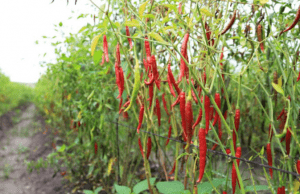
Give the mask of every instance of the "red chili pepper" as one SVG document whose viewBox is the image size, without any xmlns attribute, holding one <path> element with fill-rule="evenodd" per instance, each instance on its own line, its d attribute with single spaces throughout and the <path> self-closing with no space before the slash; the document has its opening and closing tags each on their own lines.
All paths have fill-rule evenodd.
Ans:
<svg viewBox="0 0 300 194">
<path fill-rule="evenodd" d="M 289 155 L 290 151 L 290 147 L 291 135 L 290 128 L 287 129 L 286 138 L 286 147 L 287 155 Z"/>
<path fill-rule="evenodd" d="M 148 85 L 152 84 L 154 81 L 155 80 L 154 77 L 153 73 L 149 71 L 149 75 L 148 73 L 150 79 L 148 83 L 145 79 L 144 82 L 147 86 Z"/>
<path fill-rule="evenodd" d="M 152 60 L 152 69 L 155 82 L 155 83 L 157 86 L 160 91 L 160 80 L 158 79 L 159 77 L 159 73 L 158 73 L 156 60 L 154 55 L 151 56 Z"/>
<path fill-rule="evenodd" d="M 297 172 L 299 175 L 300 173 L 300 160 L 298 158 L 296 166 Z"/>
<path fill-rule="evenodd" d="M 224 114 L 224 118 L 226 121 L 227 117 L 227 109 Z"/>
<path fill-rule="evenodd" d="M 121 63 L 120 58 L 120 48 L 119 43 L 117 43 L 116 50 L 116 57 L 117 61 L 116 59 L 118 65 L 120 65 L 120 61 Z"/>
<path fill-rule="evenodd" d="M 219 109 L 221 109 L 221 100 L 220 95 L 221 94 L 217 93 L 215 95 L 215 101 Z M 217 112 L 216 111 L 214 119 L 213 126 L 215 126 L 219 118 L 219 116 Z"/>
<path fill-rule="evenodd" d="M 184 136 L 184 141 L 187 141 L 186 123 L 185 108 L 185 93 L 183 92 L 181 92 L 179 97 L 180 99 L 180 110 L 182 121 L 182 125 Z"/>
<path fill-rule="evenodd" d="M 151 54 L 150 45 L 148 41 L 147 42 L 148 38 L 146 35 L 145 40 L 145 48 L 146 52 L 147 60 L 148 65 L 151 66 L 150 60 L 151 58 Z"/>
<path fill-rule="evenodd" d="M 204 105 L 205 111 L 205 117 L 206 127 L 205 131 L 206 129 L 206 134 L 208 133 L 209 127 L 209 123 L 210 109 L 210 100 L 208 96 L 206 94 L 205 99 Z"/>
<path fill-rule="evenodd" d="M 162 96 L 163 104 L 164 108 L 167 114 L 168 116 L 169 114 L 167 107 L 167 103 L 165 98 L 165 94 L 164 92 Z"/>
<path fill-rule="evenodd" d="M 210 107 L 210 111 L 209 120 L 211 121 L 213 119 L 214 113 L 214 108 L 212 107 Z M 210 128 L 209 130 L 211 130 Z"/>
<path fill-rule="evenodd" d="M 170 139 L 169 139 L 171 136 L 172 129 L 172 125 L 170 125 L 169 128 L 168 134 L 168 138 L 166 142 L 166 147 L 168 144 Z"/>
<path fill-rule="evenodd" d="M 260 23 L 257 27 L 257 34 L 258 40 L 260 43 L 260 47 L 262 52 L 264 52 L 264 45 L 262 41 L 262 26 Z"/>
<path fill-rule="evenodd" d="M 235 122 L 234 120 L 236 132 L 235 130 L 233 130 L 233 140 L 234 148 L 236 151 L 236 133 L 237 131 L 238 133 L 240 118 L 240 110 L 238 109 L 236 109 L 235 118 Z"/>
<path fill-rule="evenodd" d="M 66 171 L 64 171 L 60 173 L 62 177 L 63 176 L 66 174 Z"/>
<path fill-rule="evenodd" d="M 171 172 L 168 174 L 170 175 L 174 173 L 176 165 L 176 159 L 175 161 L 172 168 Z"/>
<path fill-rule="evenodd" d="M 187 59 L 187 53 L 186 55 L 187 49 L 187 45 L 189 37 L 189 32 L 187 32 L 184 37 L 183 40 L 182 46 L 181 49 L 181 53 L 183 57 Z M 180 65 L 180 73 L 178 81 L 178 83 L 181 82 L 182 79 L 186 72 L 186 68 L 187 68 L 186 64 L 183 58 L 181 58 Z"/>
<path fill-rule="evenodd" d="M 156 98 L 156 107 L 157 111 L 158 123 L 159 127 L 161 124 L 161 115 L 160 106 L 158 98 Z"/>
<path fill-rule="evenodd" d="M 300 70 L 299 72 L 299 76 L 298 74 L 297 83 L 300 79 Z"/>
<path fill-rule="evenodd" d="M 97 154 L 98 146 L 96 142 L 94 144 L 94 148 L 95 156 Z"/>
<path fill-rule="evenodd" d="M 223 191 L 223 194 L 227 194 L 227 192 L 225 191 Z"/>
<path fill-rule="evenodd" d="M 172 108 L 180 102 L 180 96 L 179 94 L 175 102 L 173 104 L 172 102 L 171 108 Z"/>
<path fill-rule="evenodd" d="M 123 116 L 125 120 L 128 120 L 129 118 L 129 116 L 128 112 L 124 112 L 123 110 Z"/>
<path fill-rule="evenodd" d="M 142 123 L 143 119 L 144 111 L 144 106 L 143 104 L 140 108 L 139 117 L 139 123 L 137 129 L 137 133 L 139 133 Z"/>
<path fill-rule="evenodd" d="M 148 160 L 151 152 L 151 150 L 152 144 L 150 135 L 148 138 L 147 145 L 147 156 L 146 154 L 147 158 Z"/>
<path fill-rule="evenodd" d="M 170 80 L 170 81 L 174 86 L 177 93 L 179 95 L 181 91 L 178 86 L 176 82 L 171 69 L 170 64 L 168 64 L 168 76 Z M 175 94 L 173 88 L 171 88 L 173 87 L 169 85 L 170 87 L 171 93 L 172 91 L 172 89 L 174 94 L 173 96 L 175 97 Z"/>
<path fill-rule="evenodd" d="M 202 119 L 202 109 L 200 108 L 197 120 L 196 121 L 193 125 L 192 127 L 193 129 L 199 124 Z"/>
<path fill-rule="evenodd" d="M 280 114 L 277 118 L 278 121 L 283 115 L 285 111 L 284 107 L 281 112 L 280 113 Z"/>
<path fill-rule="evenodd" d="M 149 85 L 149 98 L 146 100 L 150 101 L 149 109 L 151 107 L 153 98 L 153 83 Z"/>
<path fill-rule="evenodd" d="M 271 124 L 269 124 L 269 134 L 268 134 L 270 138 L 270 141 L 272 140 L 273 132 L 272 127 L 271 129 Z M 270 136 L 271 136 L 272 137 L 270 137 Z"/>
<path fill-rule="evenodd" d="M 298 22 L 300 19 L 300 6 L 299 6 L 296 16 L 293 22 L 290 27 L 289 27 L 283 31 L 283 33 L 288 31 L 292 29 Z"/>
<path fill-rule="evenodd" d="M 282 186 L 281 189 L 282 194 L 285 194 L 285 186 Z"/>
<path fill-rule="evenodd" d="M 268 165 L 271 166 L 272 166 L 272 159 L 271 146 L 269 142 L 267 145 L 267 149 L 266 147 L 267 151 L 267 153 Z M 273 169 L 269 168 L 269 173 L 270 171 L 271 178 L 273 178 Z"/>
<path fill-rule="evenodd" d="M 144 154 L 142 144 L 140 138 L 138 138 L 138 142 L 140 150 L 141 153 L 143 158 L 144 158 Z"/>
<path fill-rule="evenodd" d="M 82 126 L 81 125 L 80 121 L 77 122 L 78 127 Z"/>
<path fill-rule="evenodd" d="M 181 2 L 179 2 L 178 9 L 178 13 L 181 14 L 182 14 L 182 6 Z"/>
<path fill-rule="evenodd" d="M 176 95 L 173 88 L 169 75 L 167 76 L 167 80 L 170 90 L 171 94 L 175 97 L 176 97 Z"/>
<path fill-rule="evenodd" d="M 235 10 L 231 19 L 229 23 L 224 29 L 223 31 L 222 29 L 221 35 L 225 34 L 231 27 L 234 23 L 235 22 L 236 14 L 236 10 Z"/>
<path fill-rule="evenodd" d="M 206 151 L 207 153 L 206 137 L 205 139 L 206 134 L 205 129 L 201 128 L 200 127 L 198 135 L 199 141 L 199 145 L 202 145 L 200 146 L 199 147 L 199 176 L 197 182 L 197 183 L 201 182 L 202 178 L 203 178 L 206 162 Z"/>
<path fill-rule="evenodd" d="M 108 51 L 108 47 L 106 35 L 104 35 L 103 38 L 103 48 L 106 60 L 106 62 L 109 62 Z"/>
<path fill-rule="evenodd" d="M 129 28 L 130 27 L 126 26 L 126 36 L 130 36 Z M 129 46 L 130 44 L 130 49 L 132 49 L 132 42 L 131 38 L 128 38 Z"/>
<path fill-rule="evenodd" d="M 186 119 L 185 117 L 186 127 L 187 141 L 190 142 L 191 142 L 191 141 L 193 134 L 192 124 L 193 122 L 193 113 L 191 100 L 191 96 L 188 96 L 185 109 L 185 113 Z"/>
<path fill-rule="evenodd" d="M 232 168 L 232 184 L 233 194 L 235 193 L 235 191 L 237 176 L 236 169 L 234 163 L 231 165 L 233 165 Z M 241 156 L 241 147 L 237 147 L 236 152 L 236 153 L 235 157 L 240 158 Z M 236 159 L 237 163 L 237 168 L 239 165 L 240 160 L 238 159 Z"/>
<path fill-rule="evenodd" d="M 228 147 L 226 150 L 227 155 L 230 155 L 231 153 L 231 151 Z"/>
</svg>

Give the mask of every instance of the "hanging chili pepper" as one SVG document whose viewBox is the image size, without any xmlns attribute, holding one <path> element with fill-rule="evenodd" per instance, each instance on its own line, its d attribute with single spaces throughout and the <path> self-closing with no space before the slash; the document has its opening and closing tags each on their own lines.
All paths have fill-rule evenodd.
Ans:
<svg viewBox="0 0 300 194">
<path fill-rule="evenodd" d="M 160 79 L 158 79 L 159 77 L 159 73 L 158 73 L 156 60 L 154 55 L 151 56 L 152 60 L 152 69 L 155 82 L 155 83 L 159 90 L 160 90 Z"/>
<path fill-rule="evenodd" d="M 170 175 L 174 173 L 176 165 L 176 159 L 175 161 L 172 168 L 171 172 L 168 174 Z"/>
<path fill-rule="evenodd" d="M 179 2 L 178 9 L 178 13 L 181 14 L 182 14 L 182 4 L 183 3 Z"/>
<path fill-rule="evenodd" d="M 95 156 L 97 154 L 98 146 L 96 142 L 94 144 L 94 148 Z"/>
<path fill-rule="evenodd" d="M 134 80 L 134 85 L 131 97 L 131 100 L 129 106 L 123 111 L 125 112 L 129 110 L 136 98 L 138 94 L 141 83 L 140 82 L 140 78 L 139 65 L 137 59 L 136 60 L 135 70 L 134 75 L 135 73 Z"/>
<path fill-rule="evenodd" d="M 185 114 L 186 118 L 185 119 L 186 125 L 186 129 L 187 141 L 190 142 L 191 142 L 191 139 L 193 135 L 192 122 L 193 124 L 193 113 L 191 99 L 192 101 L 191 93 L 192 92 L 190 92 L 187 98 L 187 100 L 185 110 Z"/>
<path fill-rule="evenodd" d="M 201 182 L 202 178 L 203 178 L 206 162 L 206 151 L 207 153 L 206 137 L 205 139 L 206 134 L 205 129 L 201 128 L 200 127 L 198 135 L 199 141 L 199 145 L 202 145 L 200 146 L 199 147 L 199 176 L 197 182 L 197 183 Z"/>
<path fill-rule="evenodd" d="M 298 174 L 300 174 L 300 160 L 298 158 L 296 165 L 296 169 Z"/>
<path fill-rule="evenodd" d="M 232 168 L 232 184 L 233 194 L 235 194 L 235 190 L 237 177 L 236 169 L 234 163 L 231 165 L 233 165 Z M 240 158 L 241 156 L 241 147 L 237 147 L 236 152 L 236 153 L 235 157 Z M 237 163 L 237 168 L 239 165 L 240 160 L 238 159 L 236 159 Z"/>
<path fill-rule="evenodd" d="M 282 194 L 285 194 L 285 186 L 282 186 L 281 189 Z"/>
<path fill-rule="evenodd" d="M 287 129 L 286 138 L 286 147 L 287 155 L 289 155 L 290 151 L 290 147 L 291 135 L 291 131 L 290 133 L 291 128 L 290 127 Z"/>
<path fill-rule="evenodd" d="M 187 53 L 186 55 L 187 49 L 187 45 L 189 37 L 189 32 L 187 32 L 184 37 L 183 40 L 182 46 L 181 49 L 181 53 L 184 58 L 187 59 Z M 180 65 L 180 74 L 179 76 L 178 83 L 181 82 L 182 79 L 186 72 L 186 68 L 187 68 L 186 64 L 183 58 L 181 58 Z"/>
<path fill-rule="evenodd" d="M 208 96 L 206 94 L 205 99 L 204 105 L 205 111 L 205 117 L 206 127 L 205 131 L 206 129 L 206 134 L 208 133 L 209 127 L 209 123 L 210 109 L 210 100 Z"/>
<path fill-rule="evenodd" d="M 168 116 L 169 114 L 167 107 L 167 103 L 165 98 L 165 94 L 164 92 L 162 96 L 163 104 L 164 108 L 167 114 Z"/>
<path fill-rule="evenodd" d="M 123 99 L 121 97 L 119 105 L 119 115 L 122 111 L 122 108 L 121 110 L 122 106 Z"/>
<path fill-rule="evenodd" d="M 221 35 L 225 34 L 232 26 L 234 24 L 236 16 L 236 10 L 235 10 L 231 19 L 227 26 L 221 31 Z"/>
<path fill-rule="evenodd" d="M 148 39 L 147 35 L 145 38 L 145 48 L 146 52 L 147 60 L 148 65 L 151 66 L 150 59 L 151 61 L 151 53 L 149 41 L 147 41 Z"/>
<path fill-rule="evenodd" d="M 226 150 L 227 155 L 230 155 L 231 153 L 231 151 L 228 147 Z"/>
<path fill-rule="evenodd" d="M 129 28 L 130 27 L 126 26 L 126 36 L 130 36 L 130 33 Z M 132 49 L 132 42 L 131 38 L 128 38 L 129 46 L 130 44 L 130 49 Z"/>
<path fill-rule="evenodd" d="M 149 77 L 150 79 L 148 83 L 145 79 L 144 82 L 146 85 L 151 85 L 154 81 L 154 79 L 155 81 L 154 76 L 152 72 L 149 72 Z"/>
<path fill-rule="evenodd" d="M 220 95 L 221 94 L 217 93 L 215 95 L 215 101 L 219 109 L 221 109 L 221 100 Z M 219 116 L 217 112 L 216 111 L 214 119 L 213 126 L 215 126 L 219 118 Z"/>
<path fill-rule="evenodd" d="M 270 141 L 272 140 L 273 132 L 272 127 L 271 129 L 271 124 L 269 124 L 269 134 L 268 134 L 270 138 Z M 270 137 L 270 136 L 271 136 L 272 137 Z"/>
<path fill-rule="evenodd" d="M 147 158 L 148 160 L 151 152 L 151 150 L 152 144 L 150 135 L 148 138 L 147 145 L 147 156 L 146 154 Z"/>
<path fill-rule="evenodd" d="M 108 51 L 108 47 L 106 35 L 104 35 L 103 38 L 103 48 L 106 60 L 106 62 L 109 62 Z"/>
<path fill-rule="evenodd" d="M 235 118 L 235 122 L 234 120 L 235 126 L 235 130 L 233 130 L 233 140 L 234 148 L 236 151 L 236 135 L 237 135 L 236 133 L 238 132 L 240 119 L 240 110 L 238 109 L 236 109 Z"/>
<path fill-rule="evenodd" d="M 297 83 L 300 79 L 300 70 L 299 72 L 299 76 L 298 74 Z"/>
<path fill-rule="evenodd" d="M 173 88 L 169 75 L 167 76 L 167 80 L 170 90 L 171 94 L 175 97 L 176 97 L 176 95 Z"/>
<path fill-rule="evenodd" d="M 168 76 L 170 80 L 170 81 L 174 86 L 177 93 L 179 95 L 181 91 L 178 86 L 173 75 L 170 65 L 170 62 L 168 65 Z M 173 96 L 175 97 L 175 94 L 173 88 L 171 88 L 173 87 L 169 85 L 170 87 L 171 93 L 172 91 L 172 89 L 174 94 Z"/>
<path fill-rule="evenodd" d="M 293 22 L 290 26 L 291 27 L 289 27 L 282 32 L 282 33 L 286 32 L 290 30 L 297 24 L 300 19 L 300 5 L 296 14 L 296 16 Z"/>
<path fill-rule="evenodd" d="M 139 123 L 137 129 L 137 133 L 139 133 L 142 123 L 144 114 L 144 105 L 142 104 L 141 108 L 140 106 L 139 119 Z"/>
<path fill-rule="evenodd" d="M 151 107 L 153 98 L 153 83 L 149 85 L 149 98 L 146 100 L 150 102 L 149 109 Z"/>
<path fill-rule="evenodd" d="M 224 190 L 222 194 L 227 194 L 226 190 L 225 192 Z"/>
<path fill-rule="evenodd" d="M 267 151 L 267 153 L 268 165 L 271 166 L 272 166 L 272 159 L 271 146 L 269 142 L 267 145 L 267 149 L 266 147 Z M 269 173 L 270 171 L 271 178 L 273 178 L 273 169 L 269 168 Z"/>
<path fill-rule="evenodd" d="M 264 45 L 262 41 L 263 37 L 262 39 L 262 25 L 260 24 L 258 24 L 257 29 L 257 35 L 260 46 L 262 52 L 264 52 Z"/>
<path fill-rule="evenodd" d="M 138 138 L 138 142 L 140 150 L 141 153 L 143 158 L 144 158 L 144 154 L 142 145 L 141 140 L 142 139 Z"/>
<path fill-rule="evenodd" d="M 178 95 L 178 96 L 174 103 L 172 103 L 171 108 L 172 108 L 180 102 L 180 95 Z"/>
<path fill-rule="evenodd" d="M 197 120 L 196 121 L 193 125 L 192 127 L 193 129 L 199 124 L 202 119 L 202 109 L 200 108 Z"/>
<path fill-rule="evenodd" d="M 182 122 L 182 126 L 184 135 L 183 138 L 184 136 L 184 141 L 187 141 L 186 123 L 185 108 L 185 94 L 186 93 L 182 92 L 180 94 L 180 110 Z"/>
<path fill-rule="evenodd" d="M 158 123 L 159 127 L 161 124 L 161 115 L 160 106 L 158 98 L 156 98 L 156 107 L 157 111 Z"/>
<path fill-rule="evenodd" d="M 169 138 L 171 137 L 172 125 L 170 125 L 169 128 L 168 134 L 168 138 L 165 145 L 167 146 L 169 142 L 170 139 Z"/>
<path fill-rule="evenodd" d="M 284 107 L 277 118 L 278 121 L 283 115 L 285 111 Z"/>
</svg>

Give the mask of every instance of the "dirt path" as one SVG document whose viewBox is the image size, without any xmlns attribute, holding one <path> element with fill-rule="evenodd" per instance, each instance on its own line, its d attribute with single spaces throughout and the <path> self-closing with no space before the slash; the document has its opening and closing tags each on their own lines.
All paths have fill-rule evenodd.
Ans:
<svg viewBox="0 0 300 194">
<path fill-rule="evenodd" d="M 51 141 L 49 132 L 43 134 L 43 130 L 45 125 L 44 120 L 38 114 L 36 108 L 32 103 L 30 105 L 23 109 L 23 110 L 11 112 L 4 116 L 0 120 L 0 193 L 11 194 L 45 194 L 68 193 L 63 186 L 64 178 L 58 173 L 53 179 L 52 177 L 54 173 L 52 168 L 41 169 L 39 174 L 34 170 L 30 175 L 27 171 L 27 166 L 24 162 L 25 159 L 29 161 L 33 160 L 35 161 L 42 156 L 45 159 L 48 154 L 52 152 Z"/>
</svg>

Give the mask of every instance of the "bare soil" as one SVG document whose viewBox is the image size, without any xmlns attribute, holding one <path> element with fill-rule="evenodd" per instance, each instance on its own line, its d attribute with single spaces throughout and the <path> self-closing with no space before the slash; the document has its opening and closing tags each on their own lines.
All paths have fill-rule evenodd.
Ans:
<svg viewBox="0 0 300 194">
<path fill-rule="evenodd" d="M 6 114 L 0 117 L 0 193 L 11 194 L 58 194 L 69 193 L 70 188 L 66 188 L 66 180 L 58 173 L 53 179 L 54 170 L 50 168 L 45 169 L 41 168 L 39 175 L 35 170 L 31 173 L 27 173 L 27 166 L 24 162 L 25 158 L 28 161 L 35 161 L 41 157 L 45 159 L 48 154 L 52 152 L 50 133 L 50 131 L 46 132 L 42 131 L 45 127 L 45 123 L 42 117 L 38 113 L 35 106 L 32 104 L 28 104 Z"/>
</svg>

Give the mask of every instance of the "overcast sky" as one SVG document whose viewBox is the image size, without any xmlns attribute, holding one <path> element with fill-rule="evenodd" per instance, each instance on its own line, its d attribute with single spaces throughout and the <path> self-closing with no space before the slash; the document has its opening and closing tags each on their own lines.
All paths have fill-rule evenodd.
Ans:
<svg viewBox="0 0 300 194">
<path fill-rule="evenodd" d="M 55 30 L 54 24 L 58 25 L 60 21 L 64 25 L 60 28 L 66 36 L 70 33 L 77 33 L 82 26 L 86 25 L 86 23 L 93 23 L 93 19 L 89 17 L 82 19 L 76 19 L 81 14 L 98 14 L 95 8 L 89 1 L 79 0 L 75 6 L 74 0 L 69 0 L 69 4 L 67 6 L 67 0 L 56 0 L 51 4 L 51 0 L 8 0 L 0 2 L 0 24 L 1 28 L 0 33 L 0 70 L 7 76 L 9 76 L 11 81 L 18 82 L 23 82 L 30 83 L 37 82 L 41 73 L 45 72 L 45 67 L 40 67 L 40 61 L 53 62 L 55 59 L 54 48 L 48 39 L 43 39 L 42 36 L 52 37 L 57 36 L 61 38 L 61 31 L 56 32 Z M 47 53 L 45 57 L 43 57 L 44 53 Z M 38 40 L 38 44 L 34 43 Z"/>
</svg>

